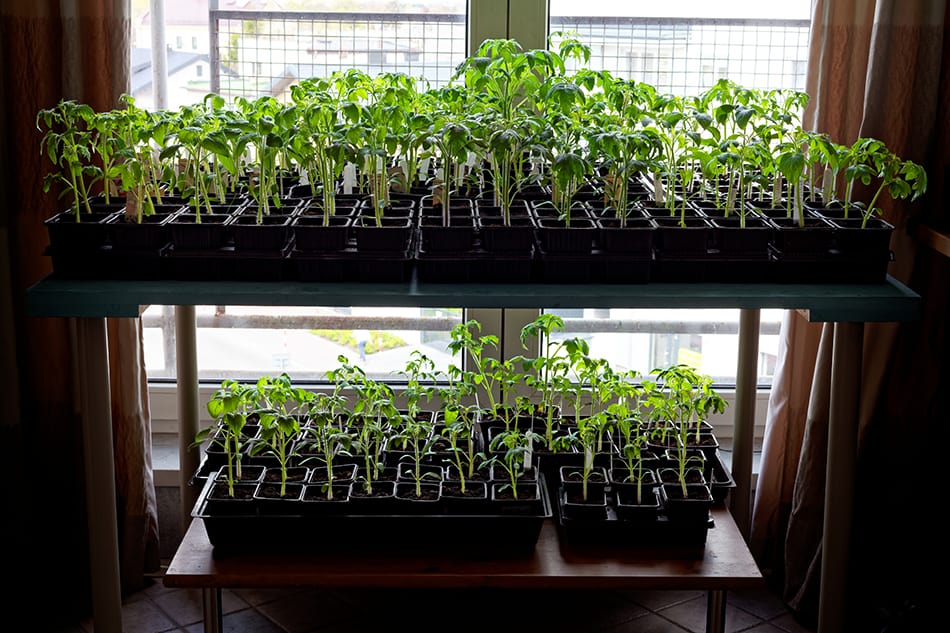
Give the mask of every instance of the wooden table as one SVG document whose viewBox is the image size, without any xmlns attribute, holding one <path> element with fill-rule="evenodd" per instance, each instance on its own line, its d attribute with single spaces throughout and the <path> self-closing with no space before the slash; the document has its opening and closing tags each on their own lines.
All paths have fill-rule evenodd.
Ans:
<svg viewBox="0 0 950 633">
<path fill-rule="evenodd" d="M 611 589 L 700 590 L 707 591 L 706 633 L 725 632 L 725 590 L 763 588 L 764 580 L 727 508 L 714 508 L 712 512 L 715 526 L 708 530 L 705 547 L 631 550 L 568 547 L 559 541 L 555 524 L 549 519 L 543 526 L 535 551 L 530 556 L 506 559 L 447 558 L 436 554 L 377 556 L 361 558 L 328 554 L 293 555 L 267 554 L 229 554 L 215 558 L 202 520 L 194 518 L 165 574 L 163 583 L 168 587 L 202 589 L 205 633 L 222 632 L 221 588 L 321 587 L 326 588 L 400 588 Z"/>
</svg>

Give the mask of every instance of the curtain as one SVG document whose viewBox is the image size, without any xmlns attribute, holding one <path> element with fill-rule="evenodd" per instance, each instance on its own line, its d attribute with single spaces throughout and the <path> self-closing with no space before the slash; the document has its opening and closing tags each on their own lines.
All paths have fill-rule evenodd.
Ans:
<svg viewBox="0 0 950 633">
<path fill-rule="evenodd" d="M 6 0 L 0 7 L 0 184 L 4 198 L 0 218 L 9 240 L 0 244 L 0 253 L 9 267 L 9 295 L 16 343 L 13 353 L 19 383 L 20 419 L 3 427 L 4 448 L 18 473 L 17 482 L 55 484 L 57 506 L 48 509 L 30 492 L 12 496 L 14 522 L 6 526 L 18 547 L 15 555 L 23 569 L 11 603 L 34 619 L 37 600 L 49 601 L 47 592 L 36 590 L 56 578 L 69 584 L 70 591 L 57 591 L 57 606 L 39 605 L 50 618 L 69 618 L 89 608 L 89 582 L 82 445 L 78 407 L 76 362 L 68 319 L 26 318 L 24 307 L 25 290 L 52 270 L 44 251 L 47 238 L 43 221 L 61 209 L 54 190 L 44 195 L 41 187 L 49 164 L 39 151 L 40 135 L 35 124 L 36 113 L 66 98 L 87 103 L 97 110 L 117 108 L 119 95 L 128 90 L 130 31 L 128 0 Z M 157 508 L 151 464 L 150 421 L 144 367 L 141 321 L 137 319 L 110 319 L 108 324 L 116 478 L 123 591 L 132 592 L 144 587 L 145 574 L 159 570 Z"/>
<path fill-rule="evenodd" d="M 879 138 L 896 154 L 922 164 L 930 176 L 930 192 L 917 203 L 884 201 L 884 216 L 895 228 L 890 246 L 895 255 L 887 272 L 922 296 L 923 311 L 920 321 L 865 325 L 861 377 L 858 458 L 850 574 L 848 616 L 855 630 L 881 631 L 881 625 L 913 617 L 931 604 L 922 583 L 913 581 L 915 562 L 910 555 L 919 536 L 902 523 L 904 497 L 895 492 L 909 486 L 911 476 L 898 465 L 882 472 L 881 455 L 911 430 L 924 429 L 938 420 L 939 377 L 948 375 L 942 363 L 948 348 L 941 321 L 948 287 L 946 259 L 918 245 L 916 237 L 919 224 L 945 222 L 947 200 L 941 183 L 948 166 L 948 138 L 947 9 L 945 0 L 902 2 L 894 0 L 814 0 L 812 13 L 805 127 L 827 133 L 838 143 L 850 144 L 860 137 Z M 780 334 L 779 363 L 770 397 L 760 473 L 754 501 L 750 546 L 764 573 L 800 618 L 810 623 L 816 620 L 820 588 L 821 546 L 829 410 L 832 324 L 810 324 L 792 311 L 785 316 Z M 892 495 L 881 495 L 881 478 L 888 480 Z M 906 538 L 895 551 L 890 546 L 902 533 Z"/>
</svg>

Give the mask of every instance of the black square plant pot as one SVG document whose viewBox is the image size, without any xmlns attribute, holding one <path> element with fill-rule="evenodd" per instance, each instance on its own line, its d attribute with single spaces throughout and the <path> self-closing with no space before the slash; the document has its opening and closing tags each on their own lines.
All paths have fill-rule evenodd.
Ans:
<svg viewBox="0 0 950 633">
<path fill-rule="evenodd" d="M 608 254 L 627 255 L 652 256 L 656 224 L 652 219 L 644 217 L 628 217 L 623 223 L 620 218 L 610 217 L 602 217 L 597 220 L 599 247 Z"/>
<path fill-rule="evenodd" d="M 573 218 L 568 225 L 564 220 L 553 218 L 541 217 L 536 220 L 537 224 L 537 235 L 542 251 L 551 254 L 582 254 L 591 252 L 596 234 L 596 228 L 593 220 L 589 218 Z"/>
<path fill-rule="evenodd" d="M 655 243 L 658 257 L 682 256 L 701 257 L 706 255 L 711 244 L 712 232 L 712 226 L 706 218 L 692 217 L 658 217 L 653 219 L 657 226 Z"/>
<path fill-rule="evenodd" d="M 73 210 L 68 210 L 58 213 L 44 221 L 48 235 L 50 248 L 59 253 L 83 251 L 91 251 L 106 245 L 110 242 L 112 228 L 111 223 L 124 207 L 124 205 L 114 205 L 105 210 L 99 210 L 92 213 L 82 212 L 78 220 Z"/>
<path fill-rule="evenodd" d="M 353 220 L 351 217 L 335 215 L 325 219 L 321 216 L 310 216 L 298 215 L 292 220 L 291 225 L 295 246 L 298 251 L 319 252 L 335 252 L 344 250 L 351 245 L 351 229 Z"/>
<path fill-rule="evenodd" d="M 474 218 L 469 208 L 467 215 L 451 216 L 449 225 L 444 225 L 444 220 L 441 215 L 420 215 L 419 234 L 421 241 L 421 248 L 428 252 L 451 252 L 464 253 L 470 251 L 474 246 L 476 239 L 476 226 Z"/>
<path fill-rule="evenodd" d="M 727 218 L 713 218 L 709 220 L 713 227 L 712 242 L 713 248 L 719 251 L 720 255 L 726 256 L 737 255 L 741 257 L 759 256 L 767 259 L 769 246 L 773 239 L 774 226 L 768 220 L 763 217 L 749 213 L 744 219 L 733 215 Z"/>
<path fill-rule="evenodd" d="M 785 217 L 770 219 L 776 229 L 773 233 L 772 245 L 779 251 L 787 255 L 798 254 L 826 254 L 834 248 L 835 242 L 835 228 L 822 218 L 806 216 L 800 221 Z"/>
<path fill-rule="evenodd" d="M 383 217 L 378 226 L 374 217 L 364 215 L 358 218 L 353 228 L 355 239 L 356 249 L 361 252 L 403 252 L 408 250 L 414 231 L 414 227 L 410 217 Z"/>
<path fill-rule="evenodd" d="M 211 214 L 203 213 L 199 216 L 189 209 L 176 214 L 168 223 L 171 239 L 176 251 L 191 250 L 205 251 L 222 248 L 231 242 L 231 233 L 227 226 L 231 216 L 223 214 Z"/>
<path fill-rule="evenodd" d="M 154 213 L 150 215 L 143 215 L 140 222 L 134 217 L 129 217 L 121 213 L 117 214 L 110 220 L 111 240 L 113 249 L 118 250 L 137 251 L 159 249 L 167 245 L 171 240 L 171 234 L 168 224 L 173 217 L 184 209 L 183 205 L 171 204 L 165 205 L 155 205 Z"/>
<path fill-rule="evenodd" d="M 269 215 L 258 218 L 256 213 L 245 212 L 232 217 L 228 224 L 235 249 L 239 251 L 264 251 L 268 250 L 279 251 L 285 247 L 291 236 L 291 227 L 292 215 Z"/>
<path fill-rule="evenodd" d="M 890 251 L 890 242 L 894 226 L 882 219 L 873 217 L 868 219 L 866 224 L 862 218 L 840 219 L 832 219 L 827 221 L 834 227 L 834 246 L 836 251 L 845 255 L 859 256 L 864 255 L 873 258 L 887 257 Z"/>
<path fill-rule="evenodd" d="M 685 484 L 686 492 L 684 496 L 682 483 L 665 483 L 660 485 L 659 490 L 662 503 L 666 514 L 672 522 L 683 524 L 704 525 L 709 521 L 709 513 L 714 501 L 711 491 L 706 483 L 689 483 Z"/>
</svg>

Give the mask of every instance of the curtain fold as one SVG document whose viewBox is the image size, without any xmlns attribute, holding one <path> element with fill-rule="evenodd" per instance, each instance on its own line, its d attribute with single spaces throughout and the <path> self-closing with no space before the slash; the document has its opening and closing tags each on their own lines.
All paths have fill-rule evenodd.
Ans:
<svg viewBox="0 0 950 633">
<path fill-rule="evenodd" d="M 920 251 L 914 232 L 921 219 L 945 223 L 947 201 L 941 181 L 948 172 L 948 145 L 935 141 L 948 138 L 947 8 L 945 0 L 898 2 L 894 0 L 816 0 L 813 4 L 805 127 L 827 133 L 838 143 L 850 144 L 860 137 L 879 138 L 896 154 L 924 165 L 931 179 L 930 192 L 918 203 L 884 201 L 884 217 L 896 227 L 890 244 L 895 257 L 887 272 L 922 296 L 924 317 L 946 306 L 946 262 Z M 799 317 L 787 314 L 780 333 L 779 367 L 770 397 L 762 464 L 754 503 L 750 545 L 757 562 L 802 620 L 815 621 L 818 605 L 830 382 L 832 324 L 804 326 Z M 925 422 L 939 410 L 925 405 L 939 397 L 939 384 L 915 376 L 941 376 L 947 337 L 927 330 L 939 327 L 935 316 L 921 322 L 868 324 L 865 328 L 859 421 L 858 468 L 855 497 L 849 614 L 855 630 L 880 630 L 880 621 L 907 617 L 906 601 L 927 602 L 920 592 L 912 596 L 908 576 L 890 577 L 873 563 L 898 533 L 909 539 L 895 555 L 905 563 L 899 569 L 907 575 L 913 567 L 902 555 L 915 538 L 904 525 L 889 532 L 867 527 L 880 522 L 882 512 L 903 513 L 898 494 L 889 499 L 878 496 L 882 476 L 909 485 L 909 479 L 900 470 L 883 473 L 878 458 L 914 425 Z M 814 367 L 807 379 L 800 369 Z M 815 327 L 824 330 L 816 339 Z"/>
<path fill-rule="evenodd" d="M 5 198 L 2 219 L 9 236 L 9 245 L 0 244 L 0 255 L 9 258 L 11 297 L 22 416 L 12 435 L 20 448 L 28 452 L 44 446 L 44 456 L 67 473 L 22 474 L 23 481 L 43 481 L 55 475 L 65 500 L 47 516 L 41 514 L 39 501 L 23 498 L 13 514 L 22 525 L 15 530 L 25 548 L 53 552 L 47 561 L 36 551 L 21 562 L 28 579 L 41 570 L 45 580 L 25 583 L 23 601 L 17 601 L 26 614 L 36 600 L 28 594 L 53 574 L 76 575 L 75 587 L 89 585 L 81 436 L 75 385 L 76 375 L 68 320 L 26 318 L 24 306 L 25 290 L 52 270 L 44 251 L 48 240 L 43 221 L 61 209 L 54 190 L 45 195 L 41 188 L 50 163 L 40 153 L 40 134 L 34 120 L 39 109 L 53 107 L 61 98 L 79 100 L 99 110 L 116 108 L 119 95 L 128 90 L 130 35 L 128 0 L 7 0 L 0 5 L 0 184 Z M 159 570 L 157 512 L 150 453 L 150 421 L 145 378 L 141 324 L 139 319 L 109 319 L 113 419 L 123 588 L 128 593 L 144 587 L 145 574 Z M 76 590 L 63 598 L 58 611 L 49 618 L 68 617 L 70 611 L 88 609 L 88 595 Z M 28 456 L 19 457 L 20 469 L 28 468 Z"/>
</svg>

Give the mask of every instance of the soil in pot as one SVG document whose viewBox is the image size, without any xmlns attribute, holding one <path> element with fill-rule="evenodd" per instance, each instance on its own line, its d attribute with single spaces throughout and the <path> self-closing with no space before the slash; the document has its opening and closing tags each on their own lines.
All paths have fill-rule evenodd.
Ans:
<svg viewBox="0 0 950 633">
<path fill-rule="evenodd" d="M 489 500 L 488 491 L 488 484 L 484 481 L 476 481 L 466 480 L 464 492 L 462 488 L 461 483 L 457 481 L 443 482 L 441 490 L 441 498 L 447 511 L 457 513 L 477 513 L 485 511 Z"/>
<path fill-rule="evenodd" d="M 286 468 L 286 482 L 306 482 L 310 473 L 310 469 L 303 466 L 291 466 Z M 263 478 L 263 483 L 280 483 L 282 476 L 281 468 L 268 467 L 265 471 Z"/>
<path fill-rule="evenodd" d="M 441 483 L 422 483 L 418 485 L 414 482 L 408 482 L 398 481 L 395 488 L 395 498 L 401 502 L 401 509 L 407 514 L 436 514 L 436 505 L 441 497 Z"/>
<path fill-rule="evenodd" d="M 340 514 L 348 512 L 349 504 L 350 485 L 348 483 L 329 485 L 305 485 L 301 500 L 304 512 L 308 514 Z"/>
<path fill-rule="evenodd" d="M 356 464 L 346 464 L 336 465 L 332 466 L 334 484 L 343 484 L 347 485 L 356 479 L 358 467 Z M 306 482 L 313 484 L 326 484 L 328 480 L 328 474 L 325 465 L 313 467 Z"/>
<path fill-rule="evenodd" d="M 254 498 L 259 502 L 260 513 L 266 515 L 286 515 L 299 514 L 300 509 L 298 505 L 303 493 L 304 483 L 288 483 L 283 487 L 278 483 L 269 483 L 263 482 L 258 485 Z"/>
<path fill-rule="evenodd" d="M 258 505 L 255 495 L 259 483 L 251 482 L 243 482 L 235 483 L 233 487 L 233 497 L 226 481 L 215 481 L 211 485 L 206 497 L 203 510 L 206 515 L 219 516 L 252 516 L 256 514 Z"/>
</svg>

